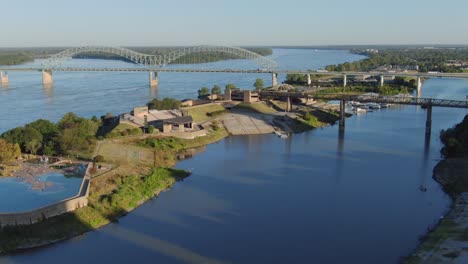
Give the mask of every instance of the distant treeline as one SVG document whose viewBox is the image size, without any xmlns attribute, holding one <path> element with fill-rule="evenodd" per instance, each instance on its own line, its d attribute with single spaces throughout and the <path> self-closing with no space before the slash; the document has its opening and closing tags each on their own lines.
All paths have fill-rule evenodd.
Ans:
<svg viewBox="0 0 468 264">
<path fill-rule="evenodd" d="M 34 60 L 33 56 L 30 54 L 23 52 L 0 52 L 0 65 L 13 65 L 20 64 Z"/>
<path fill-rule="evenodd" d="M 422 72 L 434 71 L 443 72 L 464 72 L 461 67 L 445 65 L 450 60 L 465 62 L 468 62 L 468 48 L 440 48 L 434 49 L 414 48 L 412 49 L 384 49 L 376 51 L 372 50 L 352 49 L 351 52 L 368 56 L 366 59 L 354 62 L 347 62 L 336 65 L 330 65 L 324 68 L 329 71 L 368 71 L 384 65 L 400 65 L 419 66 L 419 71 Z"/>
</svg>

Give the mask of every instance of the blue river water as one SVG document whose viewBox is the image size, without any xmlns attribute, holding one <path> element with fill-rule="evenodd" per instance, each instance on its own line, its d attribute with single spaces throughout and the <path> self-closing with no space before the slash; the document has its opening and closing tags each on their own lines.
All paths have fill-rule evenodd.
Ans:
<svg viewBox="0 0 468 264">
<path fill-rule="evenodd" d="M 409 254 L 418 245 L 418 238 L 437 222 L 450 206 L 450 199 L 432 178 L 432 169 L 441 158 L 438 132 L 461 121 L 467 111 L 458 109 L 434 108 L 432 133 L 429 144 L 425 144 L 424 133 L 426 110 L 413 106 L 402 106 L 360 115 L 355 115 L 347 119 L 344 134 L 339 133 L 338 126 L 333 126 L 293 135 L 285 140 L 273 135 L 251 136 L 235 136 L 207 146 L 205 151 L 177 164 L 178 168 L 192 170 L 192 175 L 155 199 L 146 203 L 120 220 L 103 228 L 52 246 L 1 257 L 0 262 L 13 263 L 61 263 L 66 257 L 68 263 L 106 262 L 214 263 L 398 263 L 400 257 Z M 40 111 L 20 120 L 3 116 L 1 131 L 39 117 L 47 117 L 56 120 L 66 111 L 74 111 L 86 116 L 125 111 L 137 104 L 143 104 L 150 96 L 145 77 L 138 74 L 115 74 L 56 73 L 56 83 L 51 94 L 41 90 L 39 74 L 23 73 L 35 91 L 26 83 L 15 85 L 12 73 L 6 98 L 13 93 L 24 94 L 29 90 L 33 99 L 24 99 Z M 194 96 L 199 87 L 232 82 L 241 87 L 251 87 L 257 76 L 204 74 L 162 74 L 157 96 L 182 98 Z M 328 64 L 360 59 L 354 55 L 341 51 L 287 50 L 275 50 L 273 56 L 280 64 L 316 69 Z M 429 79 L 423 85 L 423 96 L 464 99 L 468 91 L 468 81 L 459 79 Z M 11 97 L 2 102 L 13 109 Z"/>
</svg>

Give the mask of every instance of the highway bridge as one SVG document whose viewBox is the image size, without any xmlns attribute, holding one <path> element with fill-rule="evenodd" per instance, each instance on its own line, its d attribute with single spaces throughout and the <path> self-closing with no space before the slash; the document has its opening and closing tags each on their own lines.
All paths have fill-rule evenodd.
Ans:
<svg viewBox="0 0 468 264">
<path fill-rule="evenodd" d="M 260 92 L 260 98 L 267 99 L 284 99 L 288 102 L 287 109 L 291 109 L 291 99 L 295 98 L 299 99 L 303 98 L 308 99 L 328 100 L 326 101 L 335 100 L 340 101 L 340 127 L 344 128 L 345 122 L 345 108 L 346 102 L 355 101 L 362 103 L 396 104 L 403 105 L 415 105 L 425 107 L 427 112 L 426 123 L 426 139 L 430 136 L 432 120 L 432 107 L 464 108 L 468 110 L 468 100 L 452 100 L 448 99 L 426 98 L 416 97 L 408 95 L 398 96 L 373 95 L 341 93 L 331 94 L 332 93 L 301 92 L 269 91 L 268 90 Z"/>
<path fill-rule="evenodd" d="M 371 71 L 367 72 L 331 72 L 320 70 L 316 71 L 304 70 L 296 70 L 278 69 L 276 62 L 268 58 L 242 48 L 222 46 L 197 46 L 178 49 L 161 55 L 152 55 L 144 54 L 123 48 L 100 46 L 83 46 L 69 49 L 54 55 L 44 61 L 42 65 L 37 67 L 17 67 L 19 66 L 8 67 L 0 66 L 0 80 L 2 84 L 9 84 L 8 72 L 29 71 L 38 71 L 42 73 L 42 78 L 43 84 L 48 85 L 53 83 L 52 73 L 54 72 L 149 72 L 149 82 L 150 86 L 158 86 L 158 72 L 182 72 L 186 73 L 193 72 L 220 73 L 271 74 L 272 78 L 272 86 L 278 86 L 277 74 L 300 74 L 307 75 L 307 82 L 311 85 L 311 76 L 316 75 L 339 76 L 343 78 L 343 86 L 347 86 L 347 80 L 348 76 L 380 76 L 380 85 L 384 85 L 384 77 L 388 76 L 411 77 L 416 77 L 419 91 L 422 85 L 421 78 L 432 78 L 436 77 L 445 78 L 468 78 L 468 73 L 454 73 L 384 72 Z M 255 69 L 221 69 L 183 68 L 172 68 L 167 66 L 193 53 L 200 53 L 205 53 L 214 52 L 230 54 L 240 58 L 254 61 L 257 66 Z M 78 54 L 87 52 L 99 52 L 116 55 L 126 59 L 134 63 L 136 67 L 113 68 L 107 67 L 103 68 L 87 67 L 69 67 L 63 66 L 63 63 Z"/>
</svg>

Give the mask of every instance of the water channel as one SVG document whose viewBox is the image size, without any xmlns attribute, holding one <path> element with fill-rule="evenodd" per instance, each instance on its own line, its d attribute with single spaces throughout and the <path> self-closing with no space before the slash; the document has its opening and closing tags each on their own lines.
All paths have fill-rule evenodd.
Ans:
<svg viewBox="0 0 468 264">
<path fill-rule="evenodd" d="M 176 167 L 192 170 L 192 175 L 155 199 L 145 204 L 113 224 L 62 243 L 13 255 L 0 257 L 0 262 L 15 263 L 61 263 L 66 258 L 68 263 L 107 262 L 212 263 L 398 263 L 399 257 L 409 253 L 417 246 L 418 240 L 449 208 L 450 200 L 432 178 L 432 169 L 440 158 L 438 131 L 460 122 L 466 110 L 434 108 L 432 135 L 428 145 L 424 140 L 425 111 L 415 106 L 403 106 L 355 116 L 347 119 L 345 133 L 340 135 L 337 125 L 294 135 L 286 140 L 273 135 L 232 137 L 208 146 L 205 152 L 178 163 Z M 147 101 L 150 95 L 146 83 L 147 78 L 138 74 L 79 73 L 56 75 L 56 84 L 50 93 L 42 90 L 39 84 L 40 76 L 34 73 L 23 73 L 24 81 L 10 75 L 10 87 L 0 92 L 1 109 L 16 109 L 20 112 L 7 117 L 2 116 L 0 131 L 25 123 L 40 117 L 56 120 L 67 111 L 73 111 L 86 116 L 101 115 L 106 112 L 120 113 Z M 203 74 L 168 74 L 161 74 L 158 96 L 184 98 L 193 96 L 199 87 L 232 82 L 239 86 L 250 87 L 258 76 Z M 342 51 L 287 50 L 274 50 L 273 56 L 280 64 L 315 69 L 331 63 L 359 58 Z M 423 96 L 464 98 L 468 91 L 468 81 L 456 79 L 430 79 L 423 84 Z M 421 186 L 428 190 L 422 193 Z"/>
</svg>

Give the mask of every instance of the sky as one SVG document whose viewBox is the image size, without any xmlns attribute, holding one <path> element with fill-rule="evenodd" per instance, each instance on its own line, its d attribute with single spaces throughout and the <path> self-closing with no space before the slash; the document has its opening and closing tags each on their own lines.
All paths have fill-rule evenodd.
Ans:
<svg viewBox="0 0 468 264">
<path fill-rule="evenodd" d="M 0 0 L 0 47 L 76 46 L 89 45 L 138 46 L 228 45 L 232 46 L 253 45 L 357 45 L 380 44 L 468 44 L 467 0 L 373 0 L 320 0 L 233 0 L 229 1 L 219 0 L 75 0 Z"/>
</svg>

